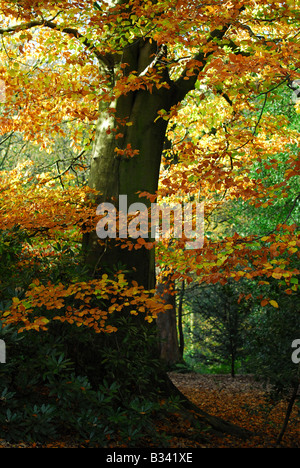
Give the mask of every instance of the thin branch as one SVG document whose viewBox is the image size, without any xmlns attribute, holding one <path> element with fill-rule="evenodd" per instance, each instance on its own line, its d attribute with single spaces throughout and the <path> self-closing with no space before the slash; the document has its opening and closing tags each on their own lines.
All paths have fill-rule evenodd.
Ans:
<svg viewBox="0 0 300 468">
<path fill-rule="evenodd" d="M 63 183 L 62 176 L 64 173 L 61 174 L 60 172 L 59 163 L 60 162 L 56 161 L 56 166 L 58 174 L 58 176 L 52 178 L 55 179 L 59 178 L 59 180 L 63 190 L 65 190 L 65 187 Z"/>
<path fill-rule="evenodd" d="M 8 134 L 9 135 L 5 137 L 0 143 L 0 145 L 4 144 L 8 139 L 10 139 L 14 132 L 12 131 Z"/>
<path fill-rule="evenodd" d="M 263 95 L 266 95 L 272 92 L 281 86 L 286 82 L 290 80 L 290 76 L 288 75 L 284 80 L 272 88 L 266 91 L 261 93 L 258 96 L 257 94 L 257 98 Z"/>
<path fill-rule="evenodd" d="M 295 199 L 291 208 L 283 223 L 284 224 L 286 224 L 288 220 L 291 216 L 295 207 L 296 207 L 297 202 L 300 201 L 300 192 Z"/>
<path fill-rule="evenodd" d="M 63 27 L 55 23 L 51 20 L 36 20 L 26 23 L 20 24 L 6 28 L 0 28 L 0 35 L 8 34 L 12 33 L 16 33 L 34 28 L 40 26 L 49 28 L 53 30 L 57 31 L 74 36 L 77 39 L 81 40 L 83 45 L 87 47 L 97 58 L 101 62 L 111 71 L 113 69 L 114 63 L 112 56 L 109 54 L 102 54 L 95 45 L 88 40 L 84 35 L 80 33 L 77 29 L 69 27 Z"/>
<path fill-rule="evenodd" d="M 148 72 L 150 69 L 154 68 L 157 63 L 166 55 L 166 48 L 163 44 L 159 49 L 156 55 L 153 60 L 138 76 L 141 77 L 145 76 Z"/>
<path fill-rule="evenodd" d="M 265 96 L 263 105 L 261 110 L 260 115 L 253 132 L 253 137 L 254 137 L 257 131 L 259 125 L 262 118 L 267 101 L 268 97 L 268 93 L 266 93 Z"/>
<path fill-rule="evenodd" d="M 58 175 L 51 178 L 51 180 L 53 180 L 60 179 L 61 182 L 61 178 L 61 177 L 67 173 L 68 171 L 72 169 L 73 164 L 85 154 L 86 150 L 83 150 L 79 155 L 73 158 L 72 158 L 71 162 L 67 168 L 62 172 L 60 174 L 59 169 L 59 161 L 56 161 L 55 163 L 57 167 L 58 171 Z"/>
<path fill-rule="evenodd" d="M 239 22 L 238 20 L 236 23 L 240 28 L 241 28 L 249 32 L 250 37 L 254 38 L 265 43 L 267 42 L 264 36 L 255 34 L 252 30 L 250 26 Z"/>
<path fill-rule="evenodd" d="M 255 136 L 259 125 L 262 118 L 267 101 L 269 92 L 265 93 L 263 93 L 265 96 L 263 105 L 261 110 L 260 115 L 253 131 L 252 134 L 251 138 L 248 139 L 245 143 L 238 147 L 233 149 L 232 151 L 237 151 L 243 148 L 250 143 Z"/>
<path fill-rule="evenodd" d="M 197 80 L 197 75 L 196 73 L 191 76 L 188 75 L 189 68 L 187 67 L 180 76 L 175 83 L 175 87 L 177 91 L 174 98 L 175 104 L 182 101 L 188 92 L 194 89 L 195 84 Z M 199 67 L 198 65 L 199 72 L 203 70 L 206 65 L 208 59 L 213 53 L 213 51 L 206 53 L 200 52 L 193 57 L 193 60 L 199 62 Z M 221 30 L 217 29 L 211 32 L 209 39 L 208 38 L 207 44 L 211 42 L 216 39 L 222 39 L 230 27 L 230 25 L 225 25 Z"/>
<path fill-rule="evenodd" d="M 193 76 L 188 75 L 189 68 L 186 68 L 174 84 L 177 89 L 177 93 L 174 99 L 175 103 L 179 102 L 184 98 L 187 93 L 193 89 L 197 80 L 197 74 L 191 75 Z M 217 29 L 211 32 L 207 44 L 208 44 L 216 39 L 222 40 L 231 27 L 232 23 L 224 25 L 222 29 Z M 196 54 L 192 59 L 203 64 L 197 68 L 199 68 L 199 72 L 203 70 L 207 63 L 208 58 L 215 52 L 213 51 L 205 53 L 201 52 Z M 250 53 L 241 51 L 239 47 L 230 39 L 226 39 L 226 45 L 230 47 L 234 52 L 247 57 L 251 55 Z M 244 6 L 240 10 L 241 13 L 244 9 Z"/>
<path fill-rule="evenodd" d="M 273 234 L 277 231 L 277 225 L 273 230 L 265 234 L 258 236 L 254 236 L 249 239 L 250 240 L 245 239 L 237 240 L 237 243 L 247 243 L 256 241 L 262 239 L 263 237 L 267 237 Z M 300 192 L 295 199 L 294 198 L 293 204 L 288 214 L 283 222 L 281 223 L 279 223 L 283 225 L 286 224 L 288 220 L 291 216 L 295 208 L 298 201 L 300 201 Z"/>
<path fill-rule="evenodd" d="M 82 40 L 82 44 L 86 46 L 90 51 L 92 51 L 99 61 L 101 62 L 110 70 L 114 67 L 114 62 L 112 56 L 108 54 L 103 55 L 93 43 L 92 43 L 83 35 L 76 29 L 67 27 L 68 28 L 62 28 L 58 25 L 50 21 L 45 21 L 44 26 L 60 32 L 72 35 L 77 39 Z"/>
<path fill-rule="evenodd" d="M 263 92 L 256 96 L 258 98 L 262 96 L 265 96 L 263 106 L 258 120 L 253 131 L 252 136 L 253 137 L 254 137 L 257 131 L 260 122 L 262 118 L 265 107 L 267 102 L 268 96 L 269 94 L 284 84 L 285 82 L 290 81 L 290 76 L 288 75 L 284 80 L 272 88 L 264 92 Z M 252 138 L 248 140 L 245 143 L 239 147 L 236 148 L 232 151 L 237 151 L 243 148 L 248 144 L 251 142 Z"/>
<path fill-rule="evenodd" d="M 11 140 L 14 133 L 13 130 L 0 144 L 2 144 L 6 141 L 8 140 L 8 144 L 4 155 L 2 159 L 0 164 L 0 168 L 1 168 L 8 156 L 10 150 L 11 144 Z"/>
</svg>

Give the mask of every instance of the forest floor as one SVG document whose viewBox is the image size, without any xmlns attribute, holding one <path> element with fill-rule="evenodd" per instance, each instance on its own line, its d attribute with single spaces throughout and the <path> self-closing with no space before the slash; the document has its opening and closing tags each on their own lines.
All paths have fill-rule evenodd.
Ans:
<svg viewBox="0 0 300 468">
<path fill-rule="evenodd" d="M 169 374 L 171 379 L 178 389 L 195 405 L 209 414 L 248 430 L 254 435 L 245 440 L 226 435 L 222 437 L 208 436 L 208 442 L 200 443 L 194 441 L 193 447 L 214 448 L 275 448 L 277 439 L 285 419 L 288 402 L 284 400 L 276 405 L 266 401 L 266 390 L 249 375 L 237 375 L 234 379 L 229 375 L 203 375 L 195 373 L 179 374 L 174 372 Z M 295 405 L 280 447 L 285 448 L 300 448 L 300 429 L 299 408 Z"/>
<path fill-rule="evenodd" d="M 252 376 L 238 375 L 233 379 L 227 375 L 203 375 L 195 373 L 180 374 L 172 371 L 169 376 L 178 389 L 197 407 L 209 414 L 248 430 L 253 434 L 245 440 L 230 435 L 213 435 L 209 432 L 196 430 L 189 420 L 181 414 L 174 414 L 155 423 L 157 433 L 166 434 L 168 438 L 167 448 L 188 448 L 192 449 L 203 448 L 276 448 L 276 441 L 281 430 L 285 418 L 288 402 L 284 401 L 274 405 L 267 404 L 265 397 L 266 393 L 262 386 L 255 382 Z M 282 441 L 280 448 L 300 448 L 300 422 L 297 405 L 295 405 Z M 76 443 L 71 435 L 63 440 L 53 442 L 46 444 L 10 444 L 0 439 L 0 448 L 87 448 Z M 139 448 L 150 448 L 157 447 L 152 441 L 145 438 Z M 108 443 L 110 448 L 126 448 L 126 445 L 119 445 L 115 442 Z"/>
</svg>

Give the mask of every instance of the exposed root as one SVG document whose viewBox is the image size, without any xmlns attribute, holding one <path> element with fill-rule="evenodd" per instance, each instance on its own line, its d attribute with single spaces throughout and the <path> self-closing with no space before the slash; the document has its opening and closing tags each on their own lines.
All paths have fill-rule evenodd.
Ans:
<svg viewBox="0 0 300 468">
<path fill-rule="evenodd" d="M 170 395 L 179 397 L 182 405 L 181 414 L 187 420 L 198 430 L 200 429 L 200 425 L 205 428 L 208 432 L 218 436 L 230 435 L 245 440 L 254 435 L 251 431 L 247 430 L 236 425 L 228 422 L 220 418 L 211 415 L 202 410 L 188 399 L 174 384 L 170 378 L 166 375 L 162 391 L 164 392 L 166 397 L 170 397 Z"/>
</svg>

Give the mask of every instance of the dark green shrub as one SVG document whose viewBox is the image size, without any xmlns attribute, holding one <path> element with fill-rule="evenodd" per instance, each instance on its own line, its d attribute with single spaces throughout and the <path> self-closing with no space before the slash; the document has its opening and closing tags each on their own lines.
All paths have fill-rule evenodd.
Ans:
<svg viewBox="0 0 300 468">
<path fill-rule="evenodd" d="M 292 362 L 292 343 L 300 334 L 300 305 L 296 297 L 293 302 L 283 297 L 278 299 L 279 307 L 277 310 L 270 306 L 265 307 L 263 310 L 259 309 L 253 315 L 250 322 L 251 327 L 249 331 L 247 343 L 245 345 L 248 352 L 248 356 L 247 367 L 248 371 L 254 373 L 258 379 L 271 386 L 273 396 L 284 397 L 288 396 L 293 388 L 299 381 L 298 366 Z"/>
<path fill-rule="evenodd" d="M 156 411 L 161 408 L 157 397 L 155 379 L 159 364 L 151 355 L 153 340 L 147 341 L 147 332 L 138 335 L 138 326 L 132 322 L 119 319 L 120 329 L 114 336 L 97 335 L 89 330 L 83 330 L 70 325 L 64 325 L 62 335 L 58 336 L 58 330 L 54 327 L 48 332 L 38 332 L 32 331 L 19 334 L 10 326 L 1 330 L 0 337 L 7 343 L 7 363 L 0 366 L 0 438 L 14 442 L 23 441 L 45 443 L 71 434 L 78 443 L 87 443 L 91 446 L 106 447 L 109 439 L 114 439 L 133 447 L 148 434 L 155 440 L 157 435 L 151 420 Z M 90 378 L 84 374 L 85 362 L 91 358 L 88 368 Z"/>
<path fill-rule="evenodd" d="M 155 356 L 157 338 L 148 324 L 141 324 L 136 317 L 110 317 L 118 331 L 111 334 L 96 334 L 93 330 L 65 323 L 51 322 L 48 331 L 37 332 L 32 330 L 18 333 L 18 326 L 1 327 L 1 312 L 9 309 L 13 297 L 23 297 L 28 287 L 35 278 L 53 283 L 85 280 L 86 272 L 80 268 L 80 253 L 76 248 L 72 249 L 63 243 L 50 246 L 57 255 L 43 258 L 32 259 L 29 266 L 20 267 L 18 262 L 23 259 L 23 248 L 31 240 L 18 228 L 0 233 L 0 338 L 6 342 L 7 364 L 0 364 L 0 438 L 14 442 L 33 442 L 44 443 L 59 439 L 66 435 L 72 435 L 78 444 L 87 443 L 92 446 L 105 447 L 111 439 L 131 446 L 138 445 L 148 433 L 154 441 L 159 437 L 152 423 L 152 417 L 158 410 L 162 411 L 157 393 L 157 382 L 162 364 Z"/>
</svg>

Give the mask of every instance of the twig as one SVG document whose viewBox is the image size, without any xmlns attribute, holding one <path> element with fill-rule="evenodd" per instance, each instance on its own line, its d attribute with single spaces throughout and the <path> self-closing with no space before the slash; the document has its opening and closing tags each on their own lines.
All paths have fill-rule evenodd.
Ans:
<svg viewBox="0 0 300 468">
<path fill-rule="evenodd" d="M 263 107 L 262 107 L 260 115 L 253 132 L 253 136 L 255 136 L 256 133 L 259 125 L 262 118 L 265 107 L 267 102 L 268 96 L 268 94 L 265 94 L 265 98 L 264 100 Z"/>
<path fill-rule="evenodd" d="M 0 143 L 0 145 L 1 145 L 7 141 L 9 139 L 10 139 L 14 132 L 12 131 L 8 134 L 9 135 L 5 137 Z"/>
<path fill-rule="evenodd" d="M 290 78 L 289 74 L 284 80 L 272 88 L 267 91 L 263 92 L 258 95 L 257 94 L 257 98 L 263 95 L 264 95 L 268 94 L 272 92 L 281 86 L 287 81 L 289 81 Z"/>
<path fill-rule="evenodd" d="M 277 225 L 273 230 L 266 234 L 265 234 L 258 236 L 254 236 L 249 240 L 237 240 L 237 243 L 246 243 L 256 241 L 264 237 L 267 237 L 274 233 L 277 229 Z M 282 224 L 286 224 L 286 223 L 290 217 L 295 207 L 298 200 L 300 200 L 300 192 L 295 199 L 291 208 L 288 214 Z"/>
<path fill-rule="evenodd" d="M 61 182 L 61 177 L 66 174 L 69 170 L 71 170 L 74 163 L 75 162 L 82 157 L 86 150 L 83 150 L 76 158 L 72 158 L 70 165 L 62 172 L 60 174 L 59 169 L 59 162 L 61 162 L 61 160 L 57 160 L 54 164 L 56 164 L 58 171 L 59 174 L 58 175 L 51 178 L 50 180 L 53 180 L 60 179 Z"/>
<path fill-rule="evenodd" d="M 12 33 L 16 33 L 27 30 L 32 29 L 39 26 L 47 27 L 53 30 L 57 31 L 74 36 L 77 39 L 81 40 L 82 44 L 87 47 L 90 51 L 94 53 L 98 60 L 106 66 L 110 73 L 112 72 L 114 65 L 113 57 L 109 54 L 102 54 L 94 44 L 89 41 L 84 35 L 80 33 L 77 29 L 69 27 L 63 27 L 53 22 L 53 19 L 47 20 L 41 19 L 43 20 L 35 20 L 25 23 L 20 24 L 6 28 L 0 28 L 0 35 L 8 34 Z"/>
<path fill-rule="evenodd" d="M 269 92 L 272 92 L 270 91 L 262 94 L 265 94 L 265 97 L 263 105 L 261 111 L 260 115 L 254 129 L 252 133 L 252 137 L 247 140 L 244 144 L 238 147 L 233 149 L 232 151 L 237 151 L 243 148 L 252 141 L 253 137 L 255 137 L 258 127 L 262 118 L 263 114 L 267 101 Z"/>
</svg>

